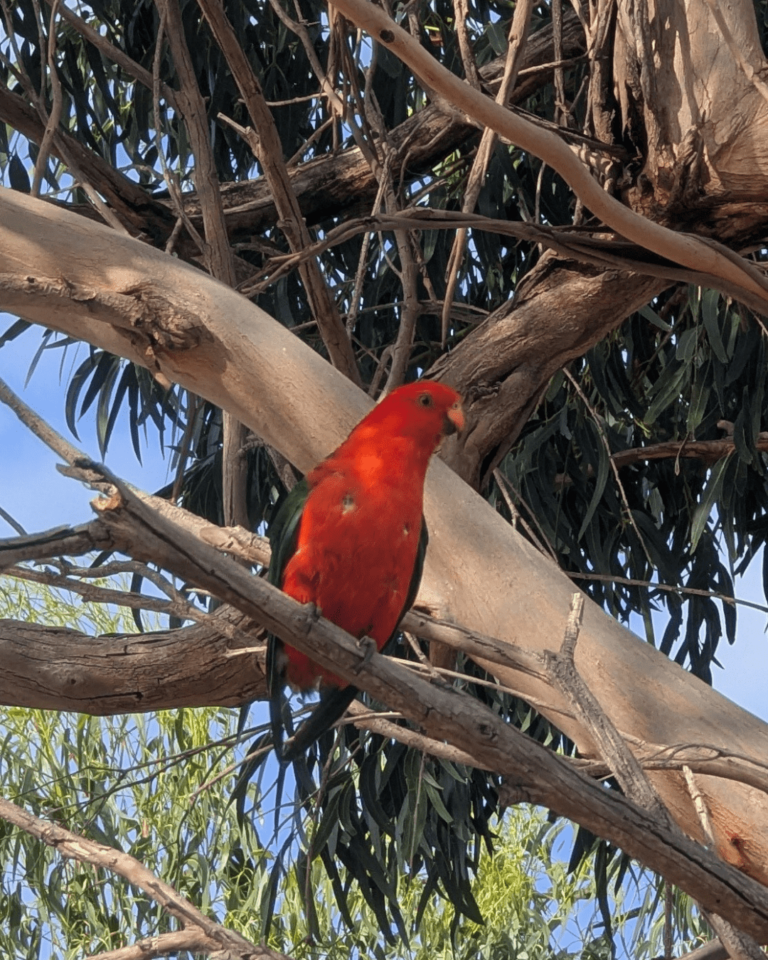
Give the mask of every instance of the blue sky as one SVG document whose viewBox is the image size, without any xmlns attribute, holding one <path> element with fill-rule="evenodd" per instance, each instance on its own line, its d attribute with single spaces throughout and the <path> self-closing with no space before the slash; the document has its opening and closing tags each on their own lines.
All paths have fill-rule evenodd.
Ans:
<svg viewBox="0 0 768 960">
<path fill-rule="evenodd" d="M 87 521 L 93 514 L 88 502 L 96 495 L 78 483 L 59 474 L 55 467 L 60 459 L 21 424 L 14 414 L 2 405 L 0 409 L 0 441 L 4 450 L 14 452 L 0 463 L 0 505 L 30 532 L 61 524 Z M 0 349 L 0 376 L 20 397 L 68 440 L 96 460 L 100 460 L 91 409 L 78 424 L 79 442 L 72 434 L 65 422 L 64 408 L 67 380 L 73 368 L 87 356 L 87 346 L 70 347 L 62 372 L 61 350 L 46 350 L 27 386 L 25 382 L 31 361 L 40 343 L 41 331 L 32 328 Z M 105 460 L 113 472 L 139 487 L 152 491 L 166 483 L 169 477 L 169 459 L 161 457 L 155 429 L 148 430 L 148 443 L 142 451 L 143 466 L 137 460 L 128 435 L 127 411 L 116 427 Z M 0 333 L 10 325 L 12 318 L 0 313 Z"/>
</svg>

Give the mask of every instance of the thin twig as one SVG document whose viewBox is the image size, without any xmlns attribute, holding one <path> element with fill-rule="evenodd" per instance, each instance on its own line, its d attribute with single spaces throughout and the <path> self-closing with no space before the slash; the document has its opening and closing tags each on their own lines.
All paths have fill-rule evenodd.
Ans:
<svg viewBox="0 0 768 960">
<path fill-rule="evenodd" d="M 43 127 L 43 140 L 48 129 L 52 130 L 52 142 L 55 146 L 59 156 L 67 167 L 78 185 L 82 187 L 95 209 L 106 223 L 123 234 L 129 233 L 122 222 L 104 201 L 80 168 L 75 156 L 83 160 L 82 146 L 70 138 L 64 136 L 58 125 L 49 124 L 49 117 L 42 92 L 38 93 L 23 68 L 23 60 L 20 55 L 10 14 L 6 0 L 0 0 L 4 15 L 8 35 L 18 64 L 21 69 L 13 69 L 13 73 L 19 80 Z M 102 182 L 105 194 L 115 197 L 113 186 L 115 177 L 120 176 L 105 162 L 100 168 L 100 172 L 111 181 L 109 186 Z M 39 37 L 39 50 L 47 49 L 42 30 L 42 17 L 38 0 L 33 1 Z M 92 168 L 99 165 L 89 153 L 87 161 Z M 55 98 L 55 85 L 58 81 L 58 75 L 53 72 L 52 77 Z M 120 177 L 126 184 L 131 183 L 126 178 Z"/>
<path fill-rule="evenodd" d="M 694 774 L 689 765 L 684 765 L 682 768 L 691 798 L 694 804 L 707 844 L 711 849 L 715 849 L 715 837 L 712 823 L 708 807 L 705 799 L 700 790 Z"/>
<path fill-rule="evenodd" d="M 23 401 L 18 397 L 4 381 L 0 379 L 0 401 L 6 404 L 17 416 L 25 426 L 64 460 L 71 465 L 77 460 L 85 458 L 85 454 L 75 447 L 38 415 Z"/>
<path fill-rule="evenodd" d="M 466 80 L 474 88 L 480 90 L 481 84 L 478 70 L 467 29 L 467 21 L 469 17 L 469 5 L 468 0 L 454 0 L 454 24 Z"/>
<path fill-rule="evenodd" d="M 212 619 L 210 615 L 182 599 L 174 601 L 161 600 L 136 593 L 103 587 L 90 583 L 70 579 L 64 575 L 24 567 L 14 566 L 3 571 L 3 575 L 50 586 L 77 594 L 88 602 L 127 607 L 131 609 L 151 611 L 177 617 L 181 619 L 204 623 L 214 627 L 220 632 L 225 633 L 224 625 Z"/>
<path fill-rule="evenodd" d="M 20 536 L 26 536 L 26 531 L 21 524 L 17 522 L 13 516 L 1 507 L 0 508 L 0 517 L 8 523 Z"/>
<path fill-rule="evenodd" d="M 659 798 L 643 771 L 641 766 L 614 725 L 577 670 L 574 657 L 580 628 L 584 599 L 582 594 L 578 593 L 573 596 L 570 612 L 559 654 L 545 652 L 545 659 L 552 683 L 562 692 L 589 733 L 599 753 L 609 764 L 623 791 L 637 803 L 652 814 L 667 829 L 682 833 Z"/>
<path fill-rule="evenodd" d="M 651 581 L 604 574 L 581 573 L 566 571 L 567 575 L 573 580 L 585 580 L 603 582 L 612 582 L 630 586 L 645 587 L 652 591 L 658 591 L 695 595 L 715 599 L 731 605 L 740 605 L 768 613 L 768 606 L 751 601 L 730 596 L 714 591 L 671 584 L 659 583 Z"/>
<path fill-rule="evenodd" d="M 166 245 L 166 252 L 170 252 L 171 243 L 176 234 L 178 224 L 182 224 L 202 256 L 205 252 L 205 242 L 185 211 L 184 198 L 177 179 L 168 166 L 164 146 L 165 135 L 162 128 L 160 104 L 161 92 L 174 110 L 178 109 L 175 96 L 172 92 L 172 100 L 168 100 L 163 89 L 165 85 L 161 82 L 161 67 L 165 44 L 166 15 L 163 9 L 160 14 L 153 59 L 152 84 L 155 146 L 164 180 L 166 184 L 171 202 L 177 217 L 177 222 Z"/>
<path fill-rule="evenodd" d="M 496 103 L 505 105 L 516 81 L 524 49 L 533 8 L 533 0 L 517 0 L 509 32 L 509 41 L 503 77 L 496 95 Z M 497 139 L 497 134 L 488 126 L 483 132 L 479 148 L 466 182 L 461 210 L 466 213 L 472 212 L 477 201 Z M 466 229 L 459 229 L 456 234 L 446 270 L 446 288 L 441 328 L 441 344 L 445 347 L 450 319 L 450 311 L 459 277 L 459 272 L 468 235 Z"/>
<path fill-rule="evenodd" d="M 555 228 L 533 222 L 519 222 L 487 218 L 477 214 L 418 207 L 412 207 L 393 216 L 381 214 L 350 220 L 329 231 L 325 237 L 299 253 L 274 255 L 261 270 L 237 288 L 247 297 L 258 294 L 306 260 L 312 258 L 360 233 L 379 230 L 468 229 L 483 230 L 544 245 L 566 257 L 605 268 L 610 267 L 688 284 L 711 285 L 711 276 L 650 258 L 637 246 L 622 241 L 601 239 L 597 230 L 590 236 L 576 230 Z M 744 298 L 743 293 L 732 288 L 729 295 Z M 745 302 L 751 302 L 748 294 Z"/>
<path fill-rule="evenodd" d="M 148 90 L 152 90 L 154 83 L 153 75 L 116 46 L 64 4 L 59 10 L 60 17 L 67 22 L 79 33 L 102 53 L 109 60 L 114 63 L 127 75 L 143 84 Z M 177 105 L 174 90 L 162 81 L 161 90 L 163 98 L 175 109 Z M 50 4 L 50 0 L 45 1 Z"/>
<path fill-rule="evenodd" d="M 553 42 L 554 60 L 560 64 L 554 68 L 555 112 L 555 122 L 560 126 L 567 127 L 569 113 L 565 98 L 564 73 L 561 63 L 562 59 L 562 45 L 563 17 L 562 0 L 552 0 Z"/>
<path fill-rule="evenodd" d="M 346 713 L 346 719 L 359 729 L 365 729 L 385 737 L 396 740 L 410 747 L 421 751 L 428 755 L 442 758 L 454 763 L 466 765 L 471 768 L 479 766 L 475 756 L 441 741 L 435 740 L 410 728 L 391 722 L 391 718 L 397 718 L 402 715 L 392 712 L 384 714 L 370 710 L 358 701 L 353 701 Z"/>
<path fill-rule="evenodd" d="M 514 518 L 515 514 L 535 545 L 543 553 L 549 556 L 558 567 L 560 566 L 560 559 L 534 512 L 529 506 L 509 478 L 501 472 L 500 468 L 494 468 L 493 475 Z M 544 544 L 540 540 L 519 512 L 514 511 L 514 504 L 508 492 L 507 486 L 518 501 L 524 505 L 537 527 Z"/>
<path fill-rule="evenodd" d="M 39 148 L 38 156 L 36 160 L 31 195 L 39 198 L 43 177 L 47 164 L 54 136 L 60 121 L 63 104 L 61 85 L 55 61 L 56 39 L 56 21 L 60 0 L 53 0 L 51 7 L 47 48 L 47 63 L 51 81 L 52 103 L 52 109 L 47 119 L 44 135 Z M 44 102 L 44 92 L 41 87 L 40 96 L 40 102 Z M 41 85 L 45 82 L 43 78 Z"/>
</svg>

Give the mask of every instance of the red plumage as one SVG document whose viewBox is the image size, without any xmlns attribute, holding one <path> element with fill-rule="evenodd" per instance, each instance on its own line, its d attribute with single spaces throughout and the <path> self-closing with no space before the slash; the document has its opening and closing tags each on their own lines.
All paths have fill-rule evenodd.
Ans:
<svg viewBox="0 0 768 960">
<path fill-rule="evenodd" d="M 397 389 L 383 400 L 357 425 L 343 444 L 306 477 L 308 490 L 296 536 L 295 549 L 286 561 L 279 581 L 284 591 L 301 603 L 314 603 L 322 615 L 356 637 L 370 636 L 381 650 L 396 628 L 405 608 L 416 564 L 422 523 L 424 481 L 429 461 L 444 435 L 463 428 L 464 420 L 459 395 L 447 386 L 432 382 L 417 382 Z M 345 686 L 343 681 L 291 647 L 285 647 L 285 678 L 297 690 L 313 688 L 319 679 L 333 686 Z"/>
</svg>

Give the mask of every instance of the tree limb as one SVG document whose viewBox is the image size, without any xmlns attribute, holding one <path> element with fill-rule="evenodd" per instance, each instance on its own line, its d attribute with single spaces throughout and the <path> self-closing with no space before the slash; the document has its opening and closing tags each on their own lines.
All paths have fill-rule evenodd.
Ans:
<svg viewBox="0 0 768 960">
<path fill-rule="evenodd" d="M 293 335 L 241 297 L 187 265 L 93 223 L 11 191 L 0 191 L 0 252 L 6 271 L 18 277 L 59 278 L 57 283 L 29 283 L 13 302 L 21 315 L 163 371 L 166 376 L 232 412 L 305 472 L 339 444 L 371 405 L 362 393 Z M 528 544 L 482 499 L 438 461 L 430 469 L 425 490 L 425 510 L 431 538 L 419 603 L 478 632 L 537 652 L 546 649 L 566 618 L 573 587 L 570 580 Z M 759 759 L 768 753 L 768 728 L 627 632 L 594 604 L 587 603 L 578 654 L 579 664 L 619 729 L 647 743 L 679 741 L 709 744 Z M 490 340 L 507 364 L 522 360 L 519 380 L 504 374 L 505 402 L 520 409 L 553 354 L 562 349 L 577 356 L 594 332 L 595 301 L 578 302 L 578 284 L 554 293 L 548 312 L 527 314 L 528 336 L 516 341 L 514 323 L 507 339 Z M 716 825 L 719 853 L 755 876 L 768 878 L 768 821 L 750 788 L 709 777 L 703 779 Z M 588 734 L 542 681 L 505 666 L 486 666 L 505 685 L 550 706 L 541 707 L 582 750 L 591 750 Z M 680 824 L 695 835 L 701 830 L 680 774 L 654 771 L 651 779 Z M 136 308 L 137 322 L 114 328 L 98 301 L 68 297 L 61 277 L 79 289 L 88 288 L 102 296 L 118 294 Z M 615 274 L 610 291 L 631 310 L 631 296 L 646 302 L 649 294 Z M 467 443 L 482 450 L 482 419 L 470 428 Z M 567 292 L 578 315 L 562 314 L 562 293 Z M 468 382 L 482 378 L 481 366 L 468 372 Z M 642 677 L 643 683 L 627 683 L 627 677 Z M 479 393 L 468 404 L 483 404 Z"/>
<path fill-rule="evenodd" d="M 196 930 L 220 949 L 230 950 L 240 960 L 291 960 L 286 955 L 251 943 L 235 931 L 229 930 L 210 920 L 172 887 L 161 880 L 136 859 L 120 850 L 91 840 L 30 814 L 8 800 L 0 798 L 0 818 L 51 846 L 63 857 L 94 865 L 122 877 L 131 884 L 145 892 L 149 898 L 160 905 L 186 928 Z"/>
<path fill-rule="evenodd" d="M 476 758 L 480 765 L 508 776 L 529 801 L 542 804 L 604 836 L 699 900 L 705 908 L 727 915 L 742 929 L 757 938 L 768 938 L 768 891 L 675 830 L 668 830 L 654 815 L 588 781 L 571 769 L 565 762 L 502 721 L 497 715 L 457 689 L 433 686 L 390 659 L 376 654 L 263 580 L 251 576 L 236 563 L 196 541 L 187 531 L 156 515 L 113 477 L 106 478 L 116 486 L 116 495 L 98 502 L 98 513 L 119 538 L 129 531 L 141 554 L 158 558 L 177 574 L 203 586 L 317 661 L 400 711 L 436 738 L 445 739 Z"/>
</svg>

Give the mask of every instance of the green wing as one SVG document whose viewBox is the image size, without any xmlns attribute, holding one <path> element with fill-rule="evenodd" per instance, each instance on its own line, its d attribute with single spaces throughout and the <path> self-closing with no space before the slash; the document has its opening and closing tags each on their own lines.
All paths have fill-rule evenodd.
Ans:
<svg viewBox="0 0 768 960">
<path fill-rule="evenodd" d="M 429 535 L 425 518 L 422 515 L 422 523 L 419 543 L 413 571 L 406 600 L 398 618 L 398 626 L 403 617 L 413 604 L 417 596 L 421 581 L 429 539 Z M 383 649 L 384 653 L 392 639 L 397 633 L 397 627 Z"/>
<path fill-rule="evenodd" d="M 268 573 L 268 581 L 280 587 L 285 566 L 295 551 L 300 522 L 309 492 L 309 487 L 306 478 L 298 482 L 282 501 L 269 527 L 268 534 L 272 555 Z"/>
<path fill-rule="evenodd" d="M 280 587 L 286 565 L 295 552 L 300 524 L 309 489 L 306 479 L 302 479 L 293 488 L 284 499 L 269 527 L 268 536 L 272 553 L 267 580 L 274 585 Z M 271 696 L 275 696 L 283 686 L 278 654 L 282 648 L 282 642 L 270 632 L 268 639 L 266 664 L 268 688 Z"/>
<path fill-rule="evenodd" d="M 350 704 L 358 694 L 358 688 L 350 685 L 343 688 L 330 688 L 323 693 L 319 702 L 310 715 L 300 726 L 293 737 L 284 745 L 280 744 L 279 754 L 283 760 L 289 761 L 303 755 L 311 745 L 341 718 Z M 422 526 L 417 554 L 406 600 L 398 618 L 398 624 L 415 600 L 421 581 L 429 537 L 425 519 L 422 516 Z M 398 632 L 397 626 L 380 652 L 387 653 Z"/>
</svg>

